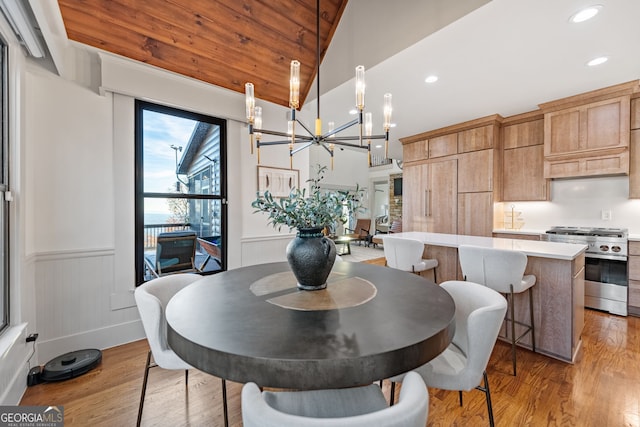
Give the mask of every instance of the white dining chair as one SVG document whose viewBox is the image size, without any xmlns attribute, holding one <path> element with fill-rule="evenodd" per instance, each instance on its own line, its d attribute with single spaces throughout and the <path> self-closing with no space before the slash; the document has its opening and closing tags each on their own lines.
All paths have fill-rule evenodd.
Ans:
<svg viewBox="0 0 640 427">
<path fill-rule="evenodd" d="M 475 388 L 485 393 L 490 427 L 494 425 L 494 420 L 488 379 L 486 368 L 496 341 L 507 307 L 506 299 L 499 293 L 482 285 L 465 281 L 447 281 L 439 285 L 450 294 L 455 303 L 455 333 L 451 343 L 445 351 L 429 362 L 413 371 L 421 376 L 428 387 L 459 391 L 460 406 L 462 403 L 462 391 L 468 391 Z M 402 381 L 402 389 L 409 374 L 404 374 L 391 378 L 391 403 L 394 403 L 396 382 Z"/>
<path fill-rule="evenodd" d="M 425 427 L 428 416 L 429 393 L 422 379 L 417 373 L 410 373 L 406 377 L 401 390 L 398 404 L 389 407 L 380 388 L 377 384 L 365 386 L 341 389 L 302 391 L 285 391 L 281 392 L 261 391 L 255 383 L 248 383 L 243 386 L 241 399 L 243 427 L 364 427 Z"/>
<path fill-rule="evenodd" d="M 510 338 L 511 343 L 512 363 L 513 375 L 516 376 L 516 345 L 523 338 L 530 333 L 533 352 L 535 352 L 535 330 L 533 296 L 533 287 L 536 282 L 536 275 L 524 275 L 527 263 L 527 257 L 524 253 L 517 251 L 482 247 L 467 245 L 461 245 L 458 249 L 460 265 L 465 280 L 485 285 L 507 296 L 509 304 L 508 314 L 505 320 L 505 330 L 507 338 Z M 528 325 L 519 321 L 515 320 L 515 312 L 514 295 L 528 290 L 530 322 Z M 525 327 L 522 333 L 516 337 L 515 324 Z M 506 327 L 508 322 L 510 328 Z"/>
<path fill-rule="evenodd" d="M 438 265 L 437 259 L 423 259 L 422 257 L 424 250 L 424 243 L 418 240 L 414 239 L 394 237 L 387 235 L 383 237 L 383 248 L 387 266 L 393 268 L 418 274 L 424 271 L 433 270 L 434 282 L 437 282 L 436 273 L 436 269 Z"/>
<path fill-rule="evenodd" d="M 158 366 L 164 369 L 177 370 L 185 370 L 185 385 L 188 385 L 188 369 L 195 369 L 179 357 L 169 346 L 167 340 L 167 324 L 165 316 L 165 310 L 169 301 L 176 293 L 195 281 L 203 277 L 192 273 L 178 273 L 153 279 L 137 287 L 134 293 L 136 303 L 150 349 L 147 355 L 136 426 L 140 426 L 142 416 L 148 378 L 150 368 Z M 225 426 L 227 421 L 226 388 L 225 379 L 222 380 Z M 153 362 L 150 361 L 153 355 Z"/>
</svg>

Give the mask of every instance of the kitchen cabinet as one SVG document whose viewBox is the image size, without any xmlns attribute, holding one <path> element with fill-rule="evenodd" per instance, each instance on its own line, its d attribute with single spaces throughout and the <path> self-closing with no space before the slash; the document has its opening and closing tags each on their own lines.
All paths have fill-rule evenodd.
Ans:
<svg viewBox="0 0 640 427">
<path fill-rule="evenodd" d="M 492 124 L 461 131 L 458 134 L 458 152 L 463 153 L 494 148 L 495 144 L 495 140 L 498 136 L 496 126 Z"/>
<path fill-rule="evenodd" d="M 626 95 L 545 113 L 544 118 L 544 178 L 558 178 L 628 173 L 628 157 L 630 114 L 630 97 Z"/>
<path fill-rule="evenodd" d="M 494 226 L 493 221 L 493 192 L 475 192 L 471 193 L 458 193 L 458 205 L 457 212 L 458 218 L 457 233 L 461 235 L 465 235 L 491 237 Z"/>
<path fill-rule="evenodd" d="M 494 149 L 483 150 L 461 154 L 458 157 L 458 192 L 462 193 L 471 192 L 480 192 L 493 191 L 494 159 Z"/>
<path fill-rule="evenodd" d="M 502 200 L 506 202 L 511 201 L 544 201 L 549 200 L 550 190 L 550 185 L 549 180 L 544 177 L 544 145 L 534 145 L 525 147 L 503 150 L 503 162 L 502 179 L 503 195 Z"/>
<path fill-rule="evenodd" d="M 418 141 L 410 144 L 406 144 L 403 148 L 403 161 L 406 163 L 426 159 L 428 155 L 427 146 L 427 140 L 423 141 Z"/>
<path fill-rule="evenodd" d="M 630 158 L 629 161 L 629 198 L 640 198 L 640 129 L 631 130 L 629 153 Z"/>
<path fill-rule="evenodd" d="M 629 252 L 628 261 L 628 314 L 636 316 L 640 316 L 640 241 L 629 241 L 628 254 Z"/>
<path fill-rule="evenodd" d="M 435 158 L 447 156 L 457 154 L 458 144 L 458 133 L 453 133 L 432 138 L 428 139 L 428 155 L 430 159 Z"/>
<path fill-rule="evenodd" d="M 544 123 L 543 116 L 539 111 L 506 118 L 502 130 L 502 145 L 503 149 L 502 156 L 502 201 L 545 201 L 550 199 L 550 180 L 544 178 Z M 512 120 L 517 123 L 509 124 Z M 527 120 L 522 123 L 518 120 Z"/>
<path fill-rule="evenodd" d="M 403 231 L 424 231 L 440 233 L 455 233 L 457 225 L 457 159 L 446 159 L 415 165 L 406 165 L 403 171 L 403 218 Z"/>
<path fill-rule="evenodd" d="M 640 129 L 640 98 L 635 98 L 631 100 L 631 110 L 630 125 L 630 129 Z"/>
</svg>

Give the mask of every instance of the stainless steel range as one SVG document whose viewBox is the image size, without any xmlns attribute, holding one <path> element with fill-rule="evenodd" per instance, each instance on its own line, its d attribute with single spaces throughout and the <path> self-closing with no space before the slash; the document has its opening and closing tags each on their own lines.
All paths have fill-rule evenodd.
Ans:
<svg viewBox="0 0 640 427">
<path fill-rule="evenodd" d="M 588 245 L 585 255 L 585 307 L 597 309 L 620 315 L 627 316 L 628 285 L 627 262 L 628 252 L 627 248 L 628 230 L 620 228 L 600 228 L 558 226 L 546 231 L 543 237 L 546 241 L 584 244 Z"/>
</svg>

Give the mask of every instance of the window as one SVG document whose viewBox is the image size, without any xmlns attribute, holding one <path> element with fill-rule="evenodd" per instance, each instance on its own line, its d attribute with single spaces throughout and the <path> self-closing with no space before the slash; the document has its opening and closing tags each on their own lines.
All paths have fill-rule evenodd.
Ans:
<svg viewBox="0 0 640 427">
<path fill-rule="evenodd" d="M 2 262 L 0 262 L 0 280 L 2 283 L 2 290 L 0 293 L 0 332 L 9 325 L 9 255 L 9 203 L 6 196 L 9 188 L 8 160 L 9 162 L 8 149 L 8 102 L 7 97 L 8 91 L 7 48 L 6 44 L 0 39 L 0 79 L 2 83 L 0 91 L 1 126 L 0 159 L 0 193 L 1 197 L 0 212 L 0 250 L 2 253 Z"/>
<path fill-rule="evenodd" d="M 195 258 L 187 257 L 193 267 L 207 275 L 226 270 L 226 120 L 141 101 L 136 101 L 136 252 L 136 277 L 139 284 L 165 272 L 188 269 L 178 255 L 162 259 L 162 242 L 173 237 L 179 238 L 195 234 L 196 238 Z M 185 239 L 180 244 L 192 247 L 193 239 Z M 161 245 L 156 244 L 160 236 Z"/>
</svg>

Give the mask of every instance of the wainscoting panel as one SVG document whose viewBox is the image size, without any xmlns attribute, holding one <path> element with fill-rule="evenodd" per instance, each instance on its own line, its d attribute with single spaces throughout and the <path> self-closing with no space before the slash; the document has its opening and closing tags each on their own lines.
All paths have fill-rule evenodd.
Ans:
<svg viewBox="0 0 640 427">
<path fill-rule="evenodd" d="M 288 244 L 295 236 L 293 233 L 288 235 L 283 235 L 245 239 L 241 242 L 241 260 L 242 266 L 246 266 L 271 262 L 277 262 L 286 261 L 286 248 Z"/>
<path fill-rule="evenodd" d="M 142 338 L 138 312 L 135 306 L 115 311 L 111 307 L 112 294 L 115 290 L 114 279 L 114 250 L 98 250 L 70 251 L 41 254 L 36 256 L 35 290 L 36 294 L 36 330 L 39 334 L 38 345 L 39 362 L 43 363 L 65 352 L 86 348 L 105 348 L 130 341 L 136 337 Z"/>
</svg>

